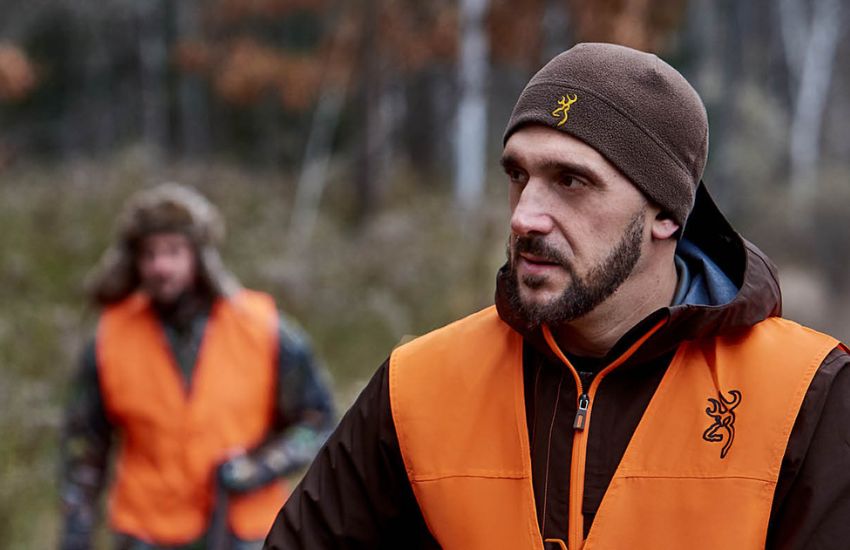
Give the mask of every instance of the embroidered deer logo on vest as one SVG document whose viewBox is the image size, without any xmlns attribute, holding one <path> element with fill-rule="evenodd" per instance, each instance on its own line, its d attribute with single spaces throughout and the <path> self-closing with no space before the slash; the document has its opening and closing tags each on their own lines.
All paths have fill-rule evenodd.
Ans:
<svg viewBox="0 0 850 550">
<path fill-rule="evenodd" d="M 562 97 L 558 102 L 559 107 L 552 112 L 553 117 L 557 118 L 562 116 L 562 120 L 556 125 L 559 127 L 566 123 L 568 119 L 568 113 L 572 104 L 576 102 L 578 98 L 576 94 L 571 95 L 562 96 Z"/>
<path fill-rule="evenodd" d="M 708 400 L 711 406 L 705 409 L 707 415 L 715 421 L 703 434 L 703 439 L 708 442 L 725 442 L 720 454 L 722 460 L 725 458 L 734 441 L 735 433 L 735 422 L 736 416 L 734 411 L 741 402 L 742 396 L 741 392 L 737 390 L 732 390 L 728 393 L 731 395 L 731 399 L 727 399 L 720 391 L 718 394 L 719 399 L 708 398 Z"/>
</svg>

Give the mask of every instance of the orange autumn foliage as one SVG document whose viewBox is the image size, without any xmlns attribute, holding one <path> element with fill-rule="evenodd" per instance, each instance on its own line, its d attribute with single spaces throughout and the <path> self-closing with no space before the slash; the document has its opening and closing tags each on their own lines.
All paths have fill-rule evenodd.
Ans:
<svg viewBox="0 0 850 550">
<path fill-rule="evenodd" d="M 214 76 L 214 87 L 219 95 L 229 101 L 239 104 L 248 104 L 256 101 L 282 78 L 281 54 L 276 49 L 264 46 L 250 38 L 240 38 L 229 47 L 219 65 Z"/>
<path fill-rule="evenodd" d="M 544 8 L 544 0 L 523 0 L 519 3 L 515 0 L 492 0 L 487 23 L 490 40 L 491 57 L 495 60 L 525 66 L 536 66 L 539 62 L 543 33 L 542 28 Z"/>
<path fill-rule="evenodd" d="M 37 77 L 35 68 L 25 53 L 18 48 L 10 44 L 0 44 L 0 101 L 19 101 L 27 97 L 37 85 Z"/>
<path fill-rule="evenodd" d="M 378 27 L 380 51 L 384 53 L 391 65 L 404 71 L 413 72 L 418 71 L 435 62 L 451 62 L 457 56 L 459 24 L 456 8 L 452 5 L 445 2 L 434 2 L 412 9 L 409 2 L 398 0 L 384 0 L 379 2 L 379 16 Z"/>
<path fill-rule="evenodd" d="M 321 92 L 321 86 L 342 86 L 352 78 L 354 67 L 358 66 L 359 47 L 365 30 L 361 12 L 347 7 L 336 14 L 335 22 L 313 51 L 293 53 L 243 34 L 221 41 L 186 40 L 179 43 L 173 56 L 174 63 L 184 72 L 208 75 L 217 95 L 234 104 L 249 105 L 270 94 L 276 95 L 285 107 L 296 110 L 309 108 Z M 379 55 L 383 65 L 405 72 L 416 72 L 435 62 L 452 62 L 456 56 L 458 40 L 457 12 L 452 2 L 440 0 L 427 4 L 415 5 L 406 0 L 375 0 L 377 17 L 374 29 L 377 47 L 373 55 Z M 240 27 L 240 19 L 259 17 L 280 19 L 296 9 L 321 10 L 328 3 L 324 0 L 253 0 L 247 1 L 221 0 L 205 15 L 219 31 Z"/>
<path fill-rule="evenodd" d="M 685 0 L 569 0 L 568 4 L 573 21 L 574 31 L 578 41 L 594 41 L 618 43 L 646 51 L 657 52 L 661 50 L 670 32 L 678 26 L 683 16 L 686 5 Z"/>
<path fill-rule="evenodd" d="M 213 79 L 214 88 L 219 95 L 226 100 L 236 104 L 245 105 L 256 102 L 269 93 L 277 95 L 284 106 L 294 110 L 301 110 L 310 106 L 316 95 L 321 81 L 321 66 L 311 57 L 300 54 L 291 54 L 262 44 L 251 38 L 242 37 L 236 40 L 225 49 L 222 57 L 215 68 Z"/>
<path fill-rule="evenodd" d="M 209 45 L 202 41 L 198 40 L 184 40 L 176 44 L 173 55 L 173 61 L 180 70 L 186 73 L 195 74 L 202 74 L 206 73 L 211 69 L 214 62 L 214 53 Z"/>
<path fill-rule="evenodd" d="M 686 5 L 685 0 L 560 0 L 562 9 L 566 10 L 569 32 L 573 42 L 605 42 L 621 44 L 647 51 L 658 52 L 663 49 L 671 32 L 677 28 L 682 19 Z M 534 67 L 540 64 L 547 4 L 546 0 L 491 0 L 488 23 L 492 56 L 495 61 Z"/>
<path fill-rule="evenodd" d="M 408 74 L 421 71 L 434 64 L 453 64 L 457 58 L 462 24 L 456 0 L 435 0 L 425 3 L 408 0 L 363 0 L 353 3 L 323 0 L 218 0 L 207 7 L 203 18 L 213 29 L 206 40 L 187 40 L 179 43 L 173 59 L 181 71 L 207 75 L 219 97 L 236 104 L 249 105 L 270 94 L 277 96 L 285 107 L 296 110 L 309 108 L 321 92 L 320 86 L 340 86 L 357 76 L 363 55 L 374 56 L 381 70 Z M 570 37 L 575 41 L 603 41 L 623 44 L 650 51 L 659 51 L 682 19 L 685 0 L 557 0 L 566 11 Z M 539 65 L 545 37 L 548 0 L 490 0 L 486 20 L 492 62 L 531 68 Z M 312 12 L 327 22 L 313 50 L 294 53 L 245 34 L 245 24 L 270 23 L 284 19 L 299 10 Z M 364 33 L 374 33 L 369 53 L 363 51 Z M 375 13 L 374 20 L 365 20 L 368 13 Z"/>
</svg>

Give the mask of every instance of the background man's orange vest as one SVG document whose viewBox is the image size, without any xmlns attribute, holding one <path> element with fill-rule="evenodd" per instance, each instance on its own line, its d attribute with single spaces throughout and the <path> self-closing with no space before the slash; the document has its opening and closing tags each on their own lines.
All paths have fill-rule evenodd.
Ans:
<svg viewBox="0 0 850 550">
<path fill-rule="evenodd" d="M 572 525 L 569 549 L 682 548 L 693 550 L 725 548 L 748 549 L 763 548 L 775 486 L 790 432 L 812 377 L 825 356 L 839 344 L 836 340 L 782 319 L 771 318 L 737 335 L 683 343 L 649 404 L 604 497 L 586 542 Z M 533 494 L 522 379 L 522 337 L 501 321 L 493 307 L 395 349 L 390 362 L 390 394 L 393 417 L 405 466 L 426 523 L 443 549 L 543 549 Z M 572 457 L 582 481 L 584 457 Z M 587 429 L 592 429 L 592 402 L 587 418 Z M 571 491 L 582 491 L 581 482 L 571 485 Z M 571 510 L 570 517 L 580 516 L 581 510 Z"/>
<path fill-rule="evenodd" d="M 178 544 L 196 539 L 205 532 L 214 503 L 214 468 L 233 453 L 253 448 L 263 440 L 271 426 L 276 382 L 277 315 L 273 300 L 268 296 L 246 290 L 229 300 L 218 300 L 212 307 L 188 394 L 164 333 L 145 297 L 137 294 L 103 312 L 97 331 L 97 357 L 101 387 L 109 417 L 123 432 L 110 503 L 111 526 L 117 531 L 162 544 Z M 232 531 L 243 539 L 263 539 L 287 495 L 281 482 L 246 495 L 230 499 L 228 518 Z"/>
</svg>

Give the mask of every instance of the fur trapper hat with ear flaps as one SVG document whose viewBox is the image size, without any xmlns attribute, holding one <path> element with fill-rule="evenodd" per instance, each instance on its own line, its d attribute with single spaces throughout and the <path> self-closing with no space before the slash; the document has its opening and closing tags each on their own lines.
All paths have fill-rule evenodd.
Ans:
<svg viewBox="0 0 850 550">
<path fill-rule="evenodd" d="M 185 234 L 195 246 L 198 260 L 199 282 L 215 297 L 228 297 L 241 287 L 237 280 L 224 266 L 217 248 L 224 238 L 226 228 L 216 207 L 197 191 L 189 187 L 174 183 L 167 183 L 138 192 L 128 200 L 117 221 L 115 243 L 106 250 L 98 264 L 86 279 L 86 290 L 93 301 L 101 306 L 119 302 L 138 288 L 140 281 L 136 266 L 136 252 L 142 239 L 151 234 L 167 232 L 177 232 Z"/>
</svg>

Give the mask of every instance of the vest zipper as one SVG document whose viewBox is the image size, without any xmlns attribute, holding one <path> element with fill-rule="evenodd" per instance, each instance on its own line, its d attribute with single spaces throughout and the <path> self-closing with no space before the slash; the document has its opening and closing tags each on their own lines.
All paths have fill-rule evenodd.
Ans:
<svg viewBox="0 0 850 550">
<path fill-rule="evenodd" d="M 580 550 L 584 544 L 584 520 L 582 510 L 586 461 L 587 436 L 592 412 L 592 402 L 601 381 L 607 374 L 622 364 L 659 329 L 666 323 L 666 318 L 660 321 L 635 342 L 621 355 L 597 374 L 586 392 L 580 376 L 558 346 L 548 326 L 544 324 L 542 328 L 544 337 L 551 350 L 555 353 L 573 375 L 578 393 L 576 415 L 573 426 L 574 430 L 571 463 L 569 506 L 568 545 L 569 550 Z"/>
<path fill-rule="evenodd" d="M 574 429 L 579 431 L 584 430 L 586 422 L 587 413 L 590 401 L 589 396 L 585 393 L 581 393 L 578 399 L 578 406 L 573 426 Z"/>
</svg>

